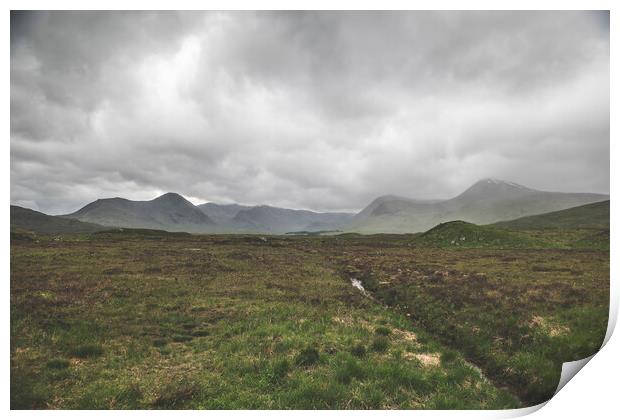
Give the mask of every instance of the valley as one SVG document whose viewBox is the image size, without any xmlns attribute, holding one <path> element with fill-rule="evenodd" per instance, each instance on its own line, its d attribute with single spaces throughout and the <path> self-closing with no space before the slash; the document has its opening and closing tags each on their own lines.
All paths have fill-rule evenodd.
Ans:
<svg viewBox="0 0 620 420">
<path fill-rule="evenodd" d="M 518 230 L 451 221 L 422 234 L 238 235 L 196 235 L 144 229 L 110 229 L 91 233 L 39 234 L 21 231 L 11 236 L 11 407 L 16 408 L 151 408 L 442 409 L 502 409 L 528 406 L 550 399 L 558 381 L 562 362 L 589 356 L 599 348 L 606 330 L 609 298 L 609 216 L 600 205 L 540 216 L 564 227 L 540 228 L 540 218 L 517 222 Z"/>
<path fill-rule="evenodd" d="M 11 9 L 5 20 L 9 56 L 8 163 L 10 214 L 9 253 L 9 404 L 17 410 L 85 410 L 219 410 L 207 416 L 231 415 L 222 410 L 357 410 L 443 410 L 492 410 L 482 415 L 507 418 L 534 412 L 555 396 L 564 363 L 594 356 L 615 324 L 616 307 L 610 309 L 611 225 L 611 67 L 611 9 L 495 10 L 370 9 L 260 10 L 145 10 L 146 3 L 109 11 L 105 2 L 88 10 L 67 7 Z M 614 364 L 592 363 L 590 375 L 576 372 L 586 360 L 567 365 L 576 386 L 544 409 L 555 415 L 615 410 L 601 379 L 610 379 Z"/>
<path fill-rule="evenodd" d="M 67 216 L 52 216 L 16 206 L 11 207 L 11 407 L 16 408 L 113 408 L 412 409 L 503 409 L 536 405 L 554 396 L 563 362 L 588 357 L 599 349 L 606 331 L 609 301 L 609 202 L 596 195 L 544 193 L 506 182 L 483 180 L 453 200 L 425 202 L 388 197 L 374 202 L 358 214 L 313 212 L 261 206 L 203 204 L 198 206 L 171 192 L 150 201 L 137 202 L 118 198 L 98 200 Z M 384 233 L 359 233 L 388 225 Z M 439 221 L 427 230 L 416 229 Z M 551 212 L 530 214 L 544 208 Z"/>
</svg>

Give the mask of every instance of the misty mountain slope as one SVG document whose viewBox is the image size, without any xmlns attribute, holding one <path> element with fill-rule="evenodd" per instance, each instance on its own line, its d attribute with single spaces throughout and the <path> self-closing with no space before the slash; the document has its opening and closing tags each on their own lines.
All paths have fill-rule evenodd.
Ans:
<svg viewBox="0 0 620 420">
<path fill-rule="evenodd" d="M 294 210 L 263 205 L 253 207 L 236 204 L 225 204 L 207 203 L 196 206 L 178 194 L 168 193 L 149 201 L 133 201 L 121 198 L 99 199 L 85 206 L 76 212 L 63 217 L 104 226 L 153 229 L 199 233 L 257 233 L 280 234 L 299 231 L 343 230 L 364 233 L 405 233 L 425 231 L 441 223 L 457 220 L 483 225 L 567 209 L 608 199 L 608 195 L 581 193 L 565 193 L 540 191 L 513 183 L 494 179 L 485 179 L 476 183 L 456 197 L 445 200 L 418 200 L 395 196 L 380 196 L 357 214 L 345 213 L 319 213 L 307 210 Z"/>
<path fill-rule="evenodd" d="M 411 203 L 415 202 L 415 200 L 403 197 L 392 195 L 386 195 L 377 198 L 374 200 L 367 206 L 354 216 L 354 220 L 361 220 L 374 214 L 377 209 L 381 209 L 378 212 L 379 214 L 384 213 L 388 209 L 392 209 L 391 212 L 395 212 L 402 208 L 406 208 Z"/>
<path fill-rule="evenodd" d="M 330 230 L 340 229 L 347 225 L 352 220 L 354 215 L 350 213 L 319 213 L 306 210 L 299 210 L 280 208 L 268 206 L 258 206 L 239 211 L 233 219 L 234 226 L 238 229 L 250 232 L 260 232 L 281 234 L 292 231 L 307 231 Z"/>
<path fill-rule="evenodd" d="M 10 224 L 11 230 L 17 230 L 19 229 L 40 234 L 86 233 L 97 232 L 107 228 L 103 226 L 72 219 L 68 219 L 58 216 L 52 216 L 33 210 L 17 206 L 11 205 L 10 210 Z"/>
<path fill-rule="evenodd" d="M 610 223 L 610 200 L 599 202 L 548 213 L 520 218 L 514 220 L 498 222 L 494 224 L 494 226 L 513 229 L 541 229 L 554 228 L 577 229 L 609 229 Z"/>
<path fill-rule="evenodd" d="M 87 205 L 76 212 L 63 217 L 108 226 L 134 228 L 159 229 L 170 231 L 183 231 L 195 233 L 211 232 L 216 224 L 204 212 L 177 193 L 167 193 L 150 201 L 135 201 L 119 198 L 99 199 Z"/>
<path fill-rule="evenodd" d="M 219 226 L 233 225 L 232 221 L 239 211 L 251 208 L 251 206 L 247 206 L 234 203 L 232 204 L 220 204 L 209 202 L 196 206 Z"/>
<path fill-rule="evenodd" d="M 500 221 L 565 209 L 608 199 L 608 196 L 599 194 L 546 192 L 533 189 L 510 182 L 493 179 L 483 179 L 452 199 L 427 201 L 405 199 L 398 197 L 384 197 L 379 204 L 376 200 L 358 214 L 346 229 L 362 233 L 400 233 L 425 231 L 440 223 L 457 220 L 478 224 L 488 224 Z"/>
</svg>

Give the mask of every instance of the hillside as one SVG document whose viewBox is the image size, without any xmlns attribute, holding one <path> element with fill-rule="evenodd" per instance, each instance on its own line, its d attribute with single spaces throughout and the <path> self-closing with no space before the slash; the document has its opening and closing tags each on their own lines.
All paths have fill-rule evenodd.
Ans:
<svg viewBox="0 0 620 420">
<path fill-rule="evenodd" d="M 101 199 L 91 203 L 74 213 L 64 216 L 64 217 L 107 226 L 150 229 L 158 229 L 170 231 L 184 231 L 194 233 L 205 233 L 213 230 L 215 223 L 197 207 L 178 194 L 174 193 L 168 193 L 149 201 L 133 201 L 121 198 Z"/>
<path fill-rule="evenodd" d="M 312 232 L 336 230 L 346 226 L 352 219 L 354 215 L 349 213 L 322 213 L 305 210 L 299 210 L 275 207 L 266 205 L 250 206 L 235 204 L 219 204 L 210 202 L 196 206 L 212 219 L 216 224 L 215 232 L 259 233 L 280 234 L 292 231 L 301 231 Z"/>
<path fill-rule="evenodd" d="M 348 224 L 353 219 L 353 214 L 347 213 L 319 213 L 306 210 L 299 210 L 289 209 L 267 206 L 258 206 L 241 210 L 235 215 L 232 221 L 237 229 L 249 232 L 260 232 L 280 234 L 293 231 L 309 231 L 336 230 Z"/>
<path fill-rule="evenodd" d="M 239 211 L 251 208 L 250 206 L 246 206 L 234 203 L 232 204 L 220 204 L 209 202 L 196 206 L 219 226 L 232 226 L 233 222 L 232 221 Z"/>
<path fill-rule="evenodd" d="M 477 224 L 486 224 L 565 209 L 608 199 L 608 196 L 599 194 L 547 192 L 533 189 L 510 182 L 493 179 L 485 179 L 476 183 L 456 197 L 445 200 L 416 200 L 390 196 L 381 197 L 374 201 L 357 215 L 347 229 L 359 233 L 409 233 L 425 231 L 440 223 L 456 220 L 461 220 Z"/>
<path fill-rule="evenodd" d="M 82 222 L 78 220 L 68 219 L 57 216 L 50 216 L 40 212 L 18 206 L 10 205 L 10 223 L 11 231 L 33 232 L 39 234 L 57 234 L 80 233 L 89 233 L 103 230 L 105 227 L 97 224 Z"/>
<path fill-rule="evenodd" d="M 609 229 L 610 223 L 610 200 L 599 202 L 571 208 L 569 209 L 542 214 L 520 218 L 514 220 L 504 221 L 493 224 L 493 226 L 514 229 L 533 229 L 552 228 L 575 229 Z"/>
<path fill-rule="evenodd" d="M 533 245 L 533 240 L 516 232 L 512 232 L 497 228 L 488 226 L 480 226 L 470 223 L 462 221 L 453 221 L 439 224 L 416 238 L 415 243 L 419 245 L 429 246 L 475 248 L 483 247 L 504 248 L 519 248 Z"/>
</svg>

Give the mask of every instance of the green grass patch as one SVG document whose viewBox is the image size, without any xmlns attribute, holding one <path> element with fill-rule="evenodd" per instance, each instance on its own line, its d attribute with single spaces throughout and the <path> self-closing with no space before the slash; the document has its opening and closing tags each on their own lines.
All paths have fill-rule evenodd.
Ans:
<svg viewBox="0 0 620 420">
<path fill-rule="evenodd" d="M 49 360 L 46 364 L 47 369 L 60 370 L 67 369 L 70 365 L 70 361 L 66 359 L 62 359 L 56 358 Z"/>
<path fill-rule="evenodd" d="M 295 360 L 296 365 L 301 366 L 310 366 L 318 363 L 320 358 L 318 349 L 314 347 L 307 347 L 302 350 L 299 353 L 296 357 Z"/>
<path fill-rule="evenodd" d="M 83 359 L 99 357 L 99 356 L 103 355 L 104 351 L 102 346 L 97 344 L 85 344 L 77 346 L 70 351 L 70 355 L 79 358 Z"/>
<path fill-rule="evenodd" d="M 383 336 L 379 336 L 374 338 L 370 346 L 371 350 L 375 351 L 376 352 L 382 353 L 386 352 L 389 347 L 390 344 L 389 339 Z"/>
</svg>

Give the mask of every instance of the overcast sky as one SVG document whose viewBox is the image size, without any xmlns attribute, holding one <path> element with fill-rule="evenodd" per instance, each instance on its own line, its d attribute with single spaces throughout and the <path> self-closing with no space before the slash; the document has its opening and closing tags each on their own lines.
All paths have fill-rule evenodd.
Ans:
<svg viewBox="0 0 620 420">
<path fill-rule="evenodd" d="M 53 214 L 71 212 L 98 198 L 119 196 L 132 199 L 151 199 L 166 191 L 178 192 L 196 203 L 208 201 L 272 205 L 320 210 L 359 210 L 379 195 L 394 194 L 417 198 L 449 198 L 483 177 L 495 177 L 546 190 L 609 193 L 609 18 L 606 12 L 471 12 L 292 12 L 274 13 L 229 12 L 153 13 L 147 12 L 11 13 L 11 202 Z"/>
</svg>

